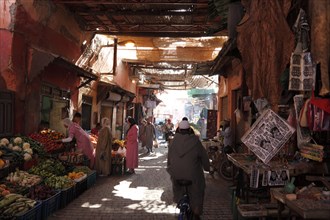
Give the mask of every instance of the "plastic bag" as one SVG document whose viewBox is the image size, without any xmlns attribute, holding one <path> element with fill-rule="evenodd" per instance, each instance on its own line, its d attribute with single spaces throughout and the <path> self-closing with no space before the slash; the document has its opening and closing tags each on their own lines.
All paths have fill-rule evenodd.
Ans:
<svg viewBox="0 0 330 220">
<path fill-rule="evenodd" d="M 153 142 L 153 146 L 154 148 L 158 148 L 159 146 L 157 139 L 154 139 Z"/>
</svg>

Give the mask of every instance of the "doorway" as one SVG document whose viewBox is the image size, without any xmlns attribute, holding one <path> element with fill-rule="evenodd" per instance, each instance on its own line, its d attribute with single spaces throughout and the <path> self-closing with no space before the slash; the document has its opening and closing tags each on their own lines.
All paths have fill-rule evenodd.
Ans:
<svg viewBox="0 0 330 220">
<path fill-rule="evenodd" d="M 92 97 L 83 95 L 82 98 L 82 128 L 85 130 L 91 130 L 91 125 L 92 107 L 92 103 L 93 99 Z"/>
</svg>

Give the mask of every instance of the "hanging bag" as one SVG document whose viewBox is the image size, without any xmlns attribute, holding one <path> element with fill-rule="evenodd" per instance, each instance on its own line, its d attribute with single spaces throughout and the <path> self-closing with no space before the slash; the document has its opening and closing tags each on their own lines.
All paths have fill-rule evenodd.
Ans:
<svg viewBox="0 0 330 220">
<path fill-rule="evenodd" d="M 312 96 L 308 105 L 307 110 L 307 115 L 308 127 L 313 131 L 330 131 L 330 99 L 320 98 L 315 98 L 314 93 L 314 91 L 312 91 Z"/>
<path fill-rule="evenodd" d="M 310 99 L 307 99 L 304 103 L 304 104 L 300 112 L 299 117 L 299 125 L 302 127 L 309 127 L 309 126 L 307 118 L 307 111 L 310 104 Z"/>
</svg>

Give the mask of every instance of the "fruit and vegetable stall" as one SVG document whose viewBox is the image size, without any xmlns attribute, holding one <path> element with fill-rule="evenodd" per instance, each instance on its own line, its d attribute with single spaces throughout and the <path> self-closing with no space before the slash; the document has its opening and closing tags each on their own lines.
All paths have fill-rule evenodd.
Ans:
<svg viewBox="0 0 330 220">
<path fill-rule="evenodd" d="M 50 130 L 44 130 L 44 131 L 26 136 L 19 136 L 8 138 L 4 138 L 0 140 L 0 219 L 6 220 L 7 219 L 45 219 L 57 210 L 64 207 L 70 202 L 81 194 L 95 183 L 96 179 L 96 171 L 92 170 L 86 166 L 88 162 L 83 155 L 76 153 L 74 144 L 65 144 L 55 141 L 64 137 L 63 134 Z"/>
</svg>

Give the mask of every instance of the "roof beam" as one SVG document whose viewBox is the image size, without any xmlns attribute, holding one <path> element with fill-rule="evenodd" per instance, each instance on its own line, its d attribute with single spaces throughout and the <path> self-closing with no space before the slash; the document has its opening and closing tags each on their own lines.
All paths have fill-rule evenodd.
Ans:
<svg viewBox="0 0 330 220">
<path fill-rule="evenodd" d="M 86 30 L 84 31 L 91 32 L 92 32 L 100 34 L 104 34 L 122 36 L 139 36 L 146 37 L 144 36 L 153 37 L 198 37 L 209 36 L 213 36 L 212 33 L 208 34 L 205 33 L 205 31 L 179 31 L 178 30 L 174 31 L 138 31 L 140 32 L 134 31 L 129 31 L 131 32 L 123 31 L 104 31 L 90 30 Z"/>
<path fill-rule="evenodd" d="M 193 70 L 193 68 L 186 68 L 180 67 L 182 68 L 172 67 L 162 67 L 150 66 L 146 67 L 140 66 L 133 66 L 131 67 L 135 67 L 140 70 L 145 69 L 152 69 L 167 70 Z"/>
<path fill-rule="evenodd" d="M 197 6 L 208 6 L 208 1 L 199 2 L 193 1 L 188 2 L 184 1 L 178 1 L 174 2 L 168 1 L 152 2 L 138 1 L 133 1 L 129 2 L 123 1 L 118 1 L 100 0 L 96 1 L 94 0 L 52 0 L 56 3 L 69 4 L 91 4 L 89 5 L 95 4 L 114 5 L 119 5 L 117 4 L 126 5 L 139 5 L 143 4 L 148 5 L 177 5 L 184 6 L 182 5 L 188 6 L 192 5 Z"/>
<path fill-rule="evenodd" d="M 140 15 L 147 16 L 162 16 L 166 15 L 173 16 L 199 16 L 203 17 L 208 13 L 206 12 L 200 12 L 202 11 L 196 12 L 190 11 L 186 12 L 176 11 L 166 10 L 162 11 L 150 10 L 141 10 L 137 11 L 129 10 L 123 10 L 109 11 L 109 8 L 104 10 L 91 11 L 85 10 L 80 10 L 76 12 L 77 15 L 82 16 L 86 16 L 93 15 L 98 16 L 102 15 L 119 16 L 142 16 Z"/>
</svg>

